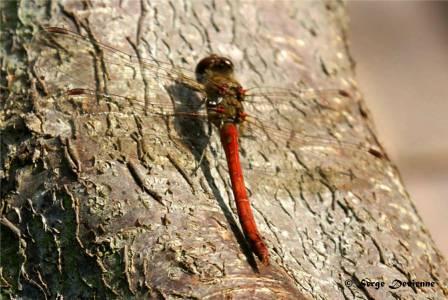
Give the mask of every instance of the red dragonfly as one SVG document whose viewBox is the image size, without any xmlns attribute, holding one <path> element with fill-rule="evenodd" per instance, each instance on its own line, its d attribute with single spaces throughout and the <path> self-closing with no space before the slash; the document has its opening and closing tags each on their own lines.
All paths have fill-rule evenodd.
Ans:
<svg viewBox="0 0 448 300">
<path fill-rule="evenodd" d="M 350 141 L 341 142 L 337 137 L 328 137 L 329 127 L 334 126 L 343 115 L 344 109 L 344 98 L 350 96 L 347 92 L 337 89 L 314 90 L 316 89 L 258 88 L 244 89 L 235 77 L 233 64 L 230 59 L 213 54 L 204 58 L 197 64 L 194 74 L 189 71 L 155 59 L 131 55 L 82 35 L 62 28 L 47 27 L 38 34 L 35 39 L 39 55 L 36 59 L 35 68 L 37 74 L 46 74 L 41 79 L 48 94 L 64 93 L 66 102 L 57 104 L 61 108 L 69 102 L 81 104 L 84 113 L 99 113 L 103 111 L 112 111 L 114 106 L 119 112 L 145 116 L 158 115 L 199 119 L 206 119 L 219 130 L 221 143 L 224 148 L 238 215 L 243 232 L 253 251 L 264 265 L 269 264 L 269 251 L 257 228 L 248 195 L 239 156 L 239 126 L 256 138 L 266 139 L 277 145 L 291 149 L 305 149 L 308 155 L 318 157 L 322 164 L 315 167 L 325 179 L 325 163 L 328 159 L 328 152 L 346 153 L 346 157 L 352 155 L 361 155 L 377 160 L 381 158 L 381 153 L 351 137 Z M 165 86 L 181 85 L 193 93 L 199 93 L 202 98 L 202 106 L 184 104 L 180 110 L 176 108 L 171 97 L 164 91 Z M 284 118 L 279 127 L 272 125 L 266 110 L 275 110 Z M 302 132 L 295 126 L 302 118 L 311 132 Z M 349 171 L 335 169 L 330 162 L 326 164 L 334 173 Z M 152 86 L 146 82 L 155 78 L 160 87 Z M 136 96 L 124 95 L 123 90 L 136 92 Z M 322 109 L 331 112 L 322 118 Z M 311 166 L 299 161 L 306 169 Z M 350 175 L 344 174 L 346 182 Z M 284 172 L 277 168 L 275 172 Z M 260 168 L 266 173 L 266 168 Z M 103 107 L 106 102 L 108 108 Z"/>
</svg>

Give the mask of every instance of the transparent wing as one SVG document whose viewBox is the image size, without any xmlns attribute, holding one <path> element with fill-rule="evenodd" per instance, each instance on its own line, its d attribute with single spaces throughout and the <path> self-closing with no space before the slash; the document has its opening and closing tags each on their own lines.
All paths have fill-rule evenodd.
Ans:
<svg viewBox="0 0 448 300">
<path fill-rule="evenodd" d="M 171 66 L 170 64 L 153 59 L 145 59 L 130 55 L 114 48 L 68 30 L 55 27 L 48 27 L 38 32 L 33 40 L 33 49 L 35 49 L 35 61 L 34 65 L 35 71 L 43 83 L 48 94 L 52 94 L 78 88 L 94 91 L 101 94 L 118 95 L 125 95 L 129 98 L 142 99 L 148 104 L 151 100 L 167 92 L 163 90 L 177 85 L 181 85 L 195 91 L 202 91 L 204 87 L 189 76 L 184 74 L 185 70 Z"/>
<path fill-rule="evenodd" d="M 340 109 L 350 95 L 346 90 L 329 87 L 330 88 L 313 88 L 302 86 L 295 87 L 257 87 L 246 89 L 246 102 L 253 104 L 263 103 L 264 101 L 268 100 L 275 105 L 290 105 L 290 101 L 294 101 L 297 105 L 314 106 L 320 105 L 318 106 L 329 108 Z"/>
<path fill-rule="evenodd" d="M 190 77 L 192 73 L 153 59 L 141 59 L 62 28 L 47 28 L 39 33 L 34 40 L 36 52 L 35 69 L 41 80 L 48 94 L 65 93 L 56 104 L 62 111 L 73 112 L 74 108 L 84 117 L 102 114 L 109 133 L 121 139 L 142 143 L 164 139 L 175 141 L 188 145 L 198 143 L 197 136 L 186 133 L 185 127 L 197 120 L 206 120 L 206 114 L 202 102 L 195 92 L 202 92 L 204 87 Z M 291 178 L 291 185 L 287 188 L 300 193 L 300 185 L 309 182 L 324 182 L 328 186 L 347 187 L 352 186 L 355 179 L 364 183 L 378 166 L 385 162 L 380 150 L 364 142 L 365 138 L 359 135 L 351 124 L 350 115 L 346 113 L 351 107 L 345 99 L 349 94 L 341 90 L 268 88 L 249 88 L 245 105 L 249 118 L 242 126 L 241 143 L 243 163 L 249 188 L 256 193 L 263 193 L 263 187 L 270 187 L 269 182 L 278 178 Z M 158 116 L 186 120 L 184 129 L 174 130 L 155 128 L 153 118 Z M 355 167 L 349 164 L 353 156 L 360 156 L 366 165 L 361 174 L 352 174 Z M 197 148 L 199 153 L 205 147 L 202 140 Z M 221 152 L 220 164 L 226 165 Z M 141 153 L 128 154 L 141 158 Z"/>
<path fill-rule="evenodd" d="M 253 126 L 249 131 L 254 135 L 240 137 L 241 161 L 247 186 L 256 207 L 264 204 L 255 198 L 260 197 L 267 197 L 277 205 L 294 205 L 308 193 L 313 193 L 312 199 L 324 193 L 333 193 L 337 191 L 346 191 L 369 190 L 375 183 L 371 176 L 387 162 L 381 156 L 370 154 L 369 148 L 325 138 L 324 136 L 292 137 L 285 140 L 287 130 L 293 130 L 289 128 L 280 129 Z M 176 149 L 192 157 L 183 167 L 188 177 L 193 175 L 203 150 L 207 150 L 207 155 L 201 166 L 223 171 L 222 178 L 228 178 L 227 164 L 216 134 L 213 139 L 213 147 L 210 148 L 208 137 L 203 125 L 207 117 L 204 111 L 192 112 L 161 108 L 158 114 L 155 109 L 151 114 L 138 113 L 134 110 L 100 110 L 97 105 L 97 110 L 77 110 L 82 112 L 76 120 L 78 136 L 83 138 L 93 134 L 95 140 L 108 136 L 102 143 L 120 146 L 116 155 L 124 156 L 126 160 L 132 159 L 152 168 L 155 158 L 151 158 L 155 151 L 163 151 L 153 157 L 167 156 L 163 149 Z M 66 106 L 68 102 L 81 102 L 88 107 L 93 107 L 87 103 L 96 101 L 96 95 L 90 94 L 75 95 L 73 100 L 63 102 Z M 106 102 L 121 101 L 119 97 L 109 97 Z M 83 162 L 95 161 L 94 157 L 84 157 Z M 362 162 L 365 166 L 354 165 L 353 161 Z M 165 147 L 172 142 L 177 147 Z M 363 159 L 352 159 L 355 155 Z M 79 142 L 80 148 L 86 143 Z M 230 181 L 225 187 L 230 188 Z M 89 169 L 83 165 L 83 170 Z M 111 151 L 112 147 L 106 147 Z M 90 155 L 86 151 L 84 155 Z"/>
<path fill-rule="evenodd" d="M 364 122 L 361 115 L 357 104 L 348 93 L 337 89 L 307 89 L 269 88 L 260 88 L 251 90 L 252 96 L 245 103 L 245 109 L 248 114 L 248 118 L 241 131 L 241 135 L 250 137 L 241 140 L 243 160 L 251 164 L 246 167 L 245 176 L 248 186 L 255 195 L 274 195 L 277 191 L 284 194 L 278 196 L 288 203 L 292 203 L 298 199 L 303 199 L 305 191 L 314 191 L 315 195 L 326 192 L 368 190 L 375 184 L 374 177 L 379 175 L 388 163 L 387 157 L 378 146 L 374 137 L 360 125 Z"/>
<path fill-rule="evenodd" d="M 247 121 L 243 126 L 243 132 L 258 139 L 269 141 L 275 145 L 284 149 L 316 148 L 316 150 L 330 147 L 341 152 L 352 151 L 372 156 L 382 156 L 381 151 L 375 144 L 376 140 L 370 144 L 365 142 L 370 136 L 356 128 L 356 124 L 363 120 L 354 120 L 355 116 L 361 117 L 357 103 L 350 99 L 340 100 L 340 93 L 333 90 L 312 95 L 311 99 L 308 95 L 303 96 L 292 90 L 283 89 L 282 93 L 289 94 L 290 99 L 283 102 L 279 101 L 276 95 L 277 90 L 264 96 L 256 97 L 256 102 L 245 102 L 245 109 L 248 115 Z M 329 103 L 344 103 L 340 106 L 336 105 L 330 106 Z M 331 99 L 331 95 L 337 99 Z M 324 99 L 322 93 L 327 97 Z"/>
<path fill-rule="evenodd" d="M 309 139 L 300 146 L 295 148 L 276 145 L 270 140 L 264 139 L 260 130 L 257 137 L 240 137 L 241 157 L 241 162 L 248 189 L 255 195 L 274 194 L 267 190 L 275 186 L 279 189 L 284 188 L 290 190 L 290 197 L 299 198 L 300 186 L 307 191 L 326 192 L 364 189 L 375 184 L 370 179 L 377 169 L 387 162 L 383 158 L 371 154 L 364 149 L 331 141 L 321 144 L 323 138 Z M 100 137 L 107 136 L 107 142 L 121 145 L 120 154 L 125 155 L 127 159 L 146 161 L 156 145 L 161 144 L 174 143 L 182 152 L 192 156 L 188 165 L 184 165 L 186 173 L 192 177 L 203 150 L 208 150 L 210 146 L 207 134 L 203 128 L 198 128 L 197 120 L 206 121 L 206 116 L 198 113 L 172 114 L 137 115 L 133 113 L 113 112 L 103 113 L 85 113 L 76 120 L 84 128 L 77 128 L 78 132 L 83 130 Z M 227 165 L 224 152 L 215 134 L 213 147 L 215 151 L 207 151 L 207 155 L 203 165 L 223 170 L 223 178 L 227 177 Z M 353 156 L 360 156 L 365 164 L 363 168 L 353 164 Z M 154 121 L 157 117 L 166 118 L 173 126 L 164 126 L 162 122 Z M 95 130 L 90 131 L 91 122 L 95 122 Z M 284 186 L 279 186 L 275 181 L 281 182 Z M 89 157 L 86 161 L 93 160 Z"/>
</svg>

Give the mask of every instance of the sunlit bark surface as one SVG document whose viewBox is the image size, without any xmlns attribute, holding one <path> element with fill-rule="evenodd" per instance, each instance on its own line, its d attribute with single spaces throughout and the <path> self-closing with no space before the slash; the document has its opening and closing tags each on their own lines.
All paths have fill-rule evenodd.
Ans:
<svg viewBox="0 0 448 300">
<path fill-rule="evenodd" d="M 143 1 L 66 1 L 59 3 L 3 2 L 2 113 L 1 261 L 0 278 L 2 296 L 31 298 L 160 298 L 353 299 L 414 299 L 447 297 L 447 264 L 436 248 L 404 188 L 398 173 L 377 141 L 369 113 L 357 88 L 346 35 L 347 20 L 344 5 L 335 2 L 217 1 L 213 2 Z M 264 139 L 241 139 L 241 155 L 247 166 L 246 179 L 257 223 L 271 254 L 271 266 L 262 267 L 250 251 L 240 231 L 230 188 L 224 153 L 215 134 L 207 145 L 207 125 L 178 118 L 154 117 L 132 108 L 118 113 L 105 113 L 96 106 L 71 106 L 63 94 L 51 92 L 90 83 L 99 90 L 135 97 L 148 104 L 160 97 L 172 97 L 173 105 L 200 104 L 199 96 L 179 86 L 160 87 L 161 79 L 132 65 L 127 71 L 106 63 L 103 53 L 92 48 L 91 60 L 80 66 L 75 56 L 56 57 L 54 52 L 31 41 L 41 24 L 69 28 L 137 56 L 141 63 L 149 55 L 192 71 L 198 60 L 210 53 L 218 53 L 230 57 L 235 63 L 239 80 L 245 86 L 332 88 L 343 89 L 350 97 L 326 99 L 330 106 L 312 110 L 301 109 L 293 99 L 258 108 L 260 115 L 274 127 L 288 127 L 306 134 L 316 134 L 356 145 L 351 148 L 338 148 L 336 144 L 282 143 L 267 134 Z M 427 281 L 435 283 L 433 287 L 405 287 L 394 289 L 387 287 L 395 279 L 402 281 Z M 361 283 L 365 280 L 386 282 L 383 288 L 366 287 Z M 114 79 L 132 72 L 136 75 L 116 85 Z M 197 172 L 193 172 L 204 148 L 207 153 Z M 86 54 L 88 48 L 67 49 Z M 56 71 L 57 64 L 63 70 L 68 77 Z"/>
</svg>

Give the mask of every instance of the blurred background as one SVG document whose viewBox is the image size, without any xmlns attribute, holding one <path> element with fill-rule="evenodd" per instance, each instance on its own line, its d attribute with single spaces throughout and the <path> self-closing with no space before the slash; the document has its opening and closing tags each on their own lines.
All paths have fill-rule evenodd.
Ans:
<svg viewBox="0 0 448 300">
<path fill-rule="evenodd" d="M 448 65 L 448 2 L 418 1 L 349 1 L 348 5 L 350 20 L 350 36 L 351 50 L 357 64 L 357 78 L 375 122 L 379 137 L 393 161 L 399 168 L 406 187 L 420 214 L 442 253 L 448 258 Z"/>
</svg>

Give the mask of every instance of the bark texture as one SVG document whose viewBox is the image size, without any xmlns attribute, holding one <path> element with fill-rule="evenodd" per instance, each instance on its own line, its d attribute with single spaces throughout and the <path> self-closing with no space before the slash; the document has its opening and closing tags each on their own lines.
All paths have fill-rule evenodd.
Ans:
<svg viewBox="0 0 448 300">
<path fill-rule="evenodd" d="M 351 299 L 441 299 L 447 297 L 447 263 L 436 248 L 403 186 L 398 172 L 378 144 L 368 111 L 357 88 L 346 35 L 347 17 L 343 3 L 318 1 L 292 2 L 242 1 L 183 2 L 173 1 L 27 1 L 2 3 L 2 121 L 1 257 L 0 284 L 5 298 L 160 298 Z M 279 173 L 271 171 L 246 173 L 257 222 L 271 253 L 272 265 L 259 269 L 239 230 L 223 154 L 216 134 L 197 175 L 190 175 L 205 145 L 206 134 L 200 125 L 142 115 L 82 114 L 79 107 L 58 107 L 58 95 L 45 95 L 45 88 L 53 77 L 65 83 L 70 81 L 48 71 L 41 79 L 33 64 L 39 57 L 47 55 L 30 42 L 39 25 L 50 25 L 78 30 L 124 51 L 144 56 L 150 53 L 160 59 L 193 70 L 197 61 L 212 52 L 232 57 L 243 85 L 289 86 L 298 82 L 311 87 L 338 87 L 349 91 L 351 98 L 333 104 L 341 110 L 323 109 L 318 112 L 319 125 L 301 122 L 299 110 L 294 115 L 280 107 L 259 108 L 277 127 L 291 122 L 305 132 L 315 130 L 346 142 L 361 140 L 382 152 L 382 156 L 338 152 L 322 146 L 292 148 L 268 140 L 242 142 L 242 159 L 254 164 L 269 161 Z M 124 93 L 141 93 L 148 102 L 147 92 L 158 85 L 156 80 L 142 76 L 143 90 L 134 89 L 132 79 L 126 86 L 106 87 Z M 405 287 L 393 289 L 387 287 L 394 279 L 436 282 L 433 287 Z M 172 133 L 196 140 L 191 147 L 158 137 Z M 109 82 L 96 77 L 101 71 L 93 69 L 91 74 L 81 74 L 71 65 L 74 78 L 94 78 L 98 84 Z M 363 279 L 386 282 L 386 287 L 377 289 L 361 285 Z M 289 165 L 298 165 L 292 173 L 280 172 Z M 101 59 L 101 53 L 92 53 L 92 59 Z M 111 66 L 110 76 L 120 75 Z"/>
</svg>

